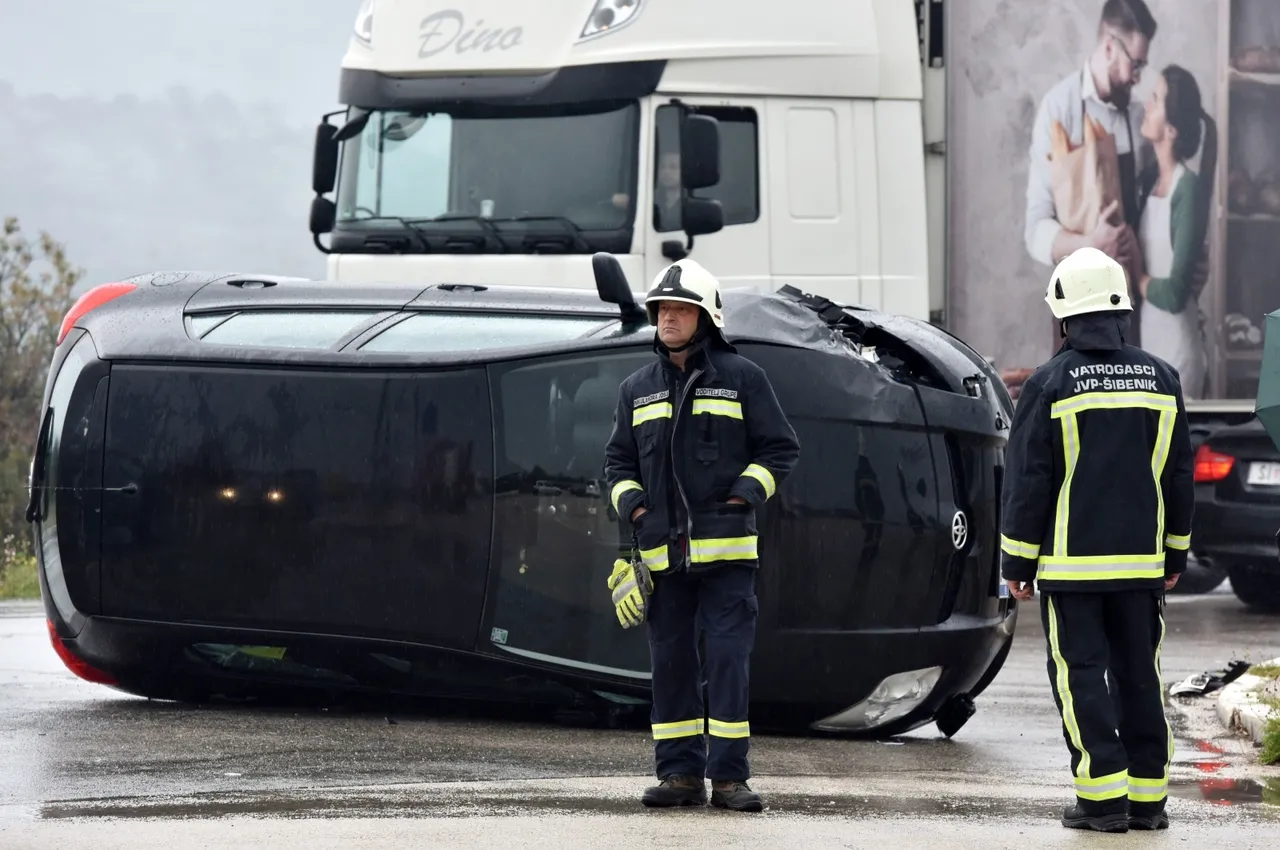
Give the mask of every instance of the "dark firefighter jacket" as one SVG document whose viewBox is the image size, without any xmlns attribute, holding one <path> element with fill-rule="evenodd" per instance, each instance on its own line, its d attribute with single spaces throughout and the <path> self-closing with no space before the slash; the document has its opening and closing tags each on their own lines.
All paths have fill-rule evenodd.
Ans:
<svg viewBox="0 0 1280 850">
<path fill-rule="evenodd" d="M 1129 320 L 1123 315 L 1104 313 L 1069 318 L 1067 339 L 1057 354 L 1028 378 L 1016 406 L 1007 447 L 1001 520 L 1002 572 L 1006 580 L 1037 581 L 1043 591 L 1160 588 L 1166 576 L 1184 571 L 1190 542 L 1194 494 L 1192 450 L 1178 372 L 1163 361 L 1122 341 Z"/>
<path fill-rule="evenodd" d="M 642 559 L 652 570 L 699 569 L 727 562 L 758 566 L 756 509 L 774 494 L 798 461 L 799 443 L 763 370 L 714 334 L 691 352 L 683 372 L 670 361 L 657 342 L 655 362 L 636 371 L 621 383 L 613 430 L 606 447 L 605 473 L 610 499 L 624 530 L 632 528 L 629 517 L 639 505 L 647 509 L 633 528 Z M 742 497 L 747 505 L 727 504 L 731 496 Z"/>
</svg>

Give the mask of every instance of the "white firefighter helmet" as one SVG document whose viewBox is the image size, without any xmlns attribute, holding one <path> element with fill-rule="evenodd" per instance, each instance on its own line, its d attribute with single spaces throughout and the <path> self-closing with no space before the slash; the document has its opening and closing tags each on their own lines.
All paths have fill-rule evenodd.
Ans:
<svg viewBox="0 0 1280 850">
<path fill-rule="evenodd" d="M 657 326 L 658 302 L 665 300 L 679 301 L 696 305 L 706 312 L 714 327 L 723 330 L 724 326 L 722 302 L 719 283 L 716 277 L 695 261 L 690 259 L 682 259 L 661 270 L 655 278 L 645 301 L 650 324 Z"/>
<path fill-rule="evenodd" d="M 1071 253 L 1058 264 L 1051 275 L 1045 298 L 1054 316 L 1059 319 L 1088 313 L 1110 311 L 1130 311 L 1132 307 L 1129 297 L 1126 272 L 1118 262 L 1098 249 L 1091 247 L 1083 247 Z"/>
</svg>

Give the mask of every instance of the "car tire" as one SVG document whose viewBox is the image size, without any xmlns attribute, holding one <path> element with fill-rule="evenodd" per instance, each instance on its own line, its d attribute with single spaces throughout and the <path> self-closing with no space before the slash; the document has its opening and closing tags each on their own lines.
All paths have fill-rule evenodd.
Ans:
<svg viewBox="0 0 1280 850">
<path fill-rule="evenodd" d="M 1187 567 L 1178 582 L 1170 592 L 1172 594 L 1196 595 L 1206 593 L 1213 590 L 1223 583 L 1227 577 L 1227 572 L 1203 560 L 1199 560 L 1192 554 L 1188 559 Z"/>
<path fill-rule="evenodd" d="M 1233 591 L 1239 600 L 1249 607 L 1269 613 L 1280 613 L 1280 574 L 1272 570 L 1263 570 L 1251 564 L 1237 564 L 1229 567 L 1229 574 Z"/>
</svg>

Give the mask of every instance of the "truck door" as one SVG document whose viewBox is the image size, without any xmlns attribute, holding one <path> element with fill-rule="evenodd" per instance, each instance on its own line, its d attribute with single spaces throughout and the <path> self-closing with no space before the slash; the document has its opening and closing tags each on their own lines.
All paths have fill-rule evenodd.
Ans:
<svg viewBox="0 0 1280 850">
<path fill-rule="evenodd" d="M 689 191 L 693 196 L 720 200 L 724 213 L 724 228 L 717 233 L 697 236 L 689 256 L 713 271 L 726 286 L 758 285 L 770 287 L 768 192 L 762 177 L 767 154 L 765 134 L 765 103 L 764 99 L 681 97 L 680 102 L 719 121 L 720 153 L 720 180 L 715 186 Z M 663 243 L 674 240 L 685 246 L 689 240 L 680 228 L 679 199 L 682 188 L 679 182 L 679 106 L 661 97 L 654 98 L 653 131 L 650 169 L 640 171 L 649 175 L 648 209 L 637 213 L 637 225 L 647 220 L 645 248 L 646 282 L 672 260 L 663 254 Z"/>
<path fill-rule="evenodd" d="M 769 153 L 768 184 L 771 270 L 777 285 L 787 283 L 837 301 L 879 306 L 879 234 L 876 205 L 877 167 L 874 108 L 872 102 L 826 99 L 770 98 L 765 117 Z"/>
</svg>

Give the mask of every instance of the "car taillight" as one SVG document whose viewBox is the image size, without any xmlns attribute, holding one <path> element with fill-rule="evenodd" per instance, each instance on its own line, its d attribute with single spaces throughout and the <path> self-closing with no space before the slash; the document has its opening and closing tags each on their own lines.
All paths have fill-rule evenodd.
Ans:
<svg viewBox="0 0 1280 850">
<path fill-rule="evenodd" d="M 100 284 L 86 292 L 76 301 L 63 319 L 57 340 L 59 345 L 78 320 L 91 311 L 116 298 L 126 294 L 136 289 L 136 284 L 120 282 Z"/>
<path fill-rule="evenodd" d="M 89 682 L 111 686 L 118 685 L 117 679 L 107 672 L 97 669 L 71 653 L 57 633 L 56 628 L 52 620 L 47 619 L 47 625 L 51 643 L 57 655 L 71 673 Z"/>
<path fill-rule="evenodd" d="M 1194 482 L 1215 482 L 1226 478 L 1232 469 L 1235 461 L 1235 457 L 1208 449 L 1208 444 L 1202 444 L 1195 455 L 1194 466 Z"/>
</svg>

